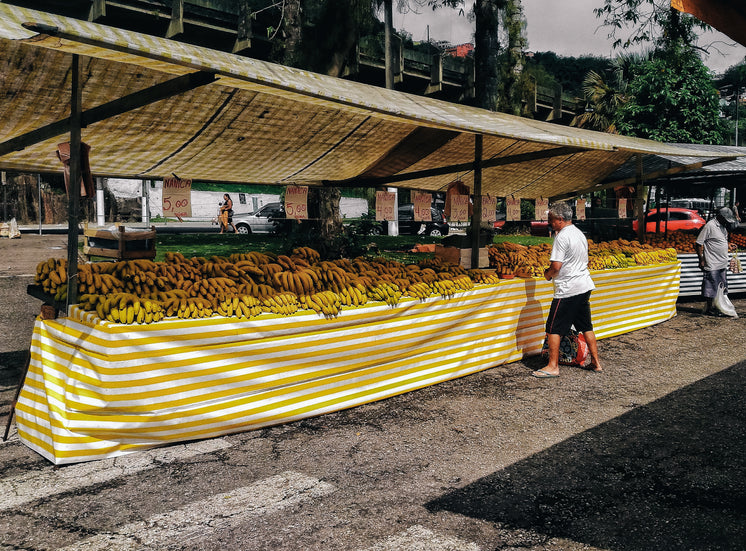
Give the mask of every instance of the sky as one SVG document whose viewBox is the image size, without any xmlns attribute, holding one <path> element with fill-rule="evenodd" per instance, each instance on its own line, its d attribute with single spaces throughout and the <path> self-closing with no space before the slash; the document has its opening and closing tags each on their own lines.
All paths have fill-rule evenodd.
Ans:
<svg viewBox="0 0 746 551">
<path fill-rule="evenodd" d="M 595 17 L 592 10 L 603 5 L 603 0 L 522 0 L 527 27 L 528 51 L 551 51 L 564 56 L 580 56 L 588 54 L 607 57 L 617 55 L 620 50 L 612 51 L 612 40 L 607 38 L 608 30 L 600 26 L 600 20 Z M 411 12 L 404 14 L 394 11 L 394 28 L 409 31 L 414 41 L 426 41 L 429 34 L 432 41 L 445 40 L 455 44 L 473 42 L 473 24 L 456 11 L 441 9 L 434 12 L 425 6 L 417 13 Z M 703 59 L 704 63 L 717 74 L 743 60 L 746 55 L 746 47 L 737 44 L 722 33 L 712 32 L 704 34 L 699 44 L 714 43 L 722 54 L 712 49 L 712 54 Z M 473 4 L 473 0 L 466 0 L 468 7 Z"/>
</svg>

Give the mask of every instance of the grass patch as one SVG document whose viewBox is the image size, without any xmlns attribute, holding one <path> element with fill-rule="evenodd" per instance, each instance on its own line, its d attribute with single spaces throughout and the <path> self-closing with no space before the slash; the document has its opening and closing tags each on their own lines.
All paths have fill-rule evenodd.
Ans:
<svg viewBox="0 0 746 551">
<path fill-rule="evenodd" d="M 528 246 L 531 245 L 538 245 L 546 243 L 552 243 L 553 239 L 549 237 L 545 237 L 526 235 L 507 235 L 503 236 L 497 236 L 493 238 L 493 243 L 510 242 Z"/>
</svg>

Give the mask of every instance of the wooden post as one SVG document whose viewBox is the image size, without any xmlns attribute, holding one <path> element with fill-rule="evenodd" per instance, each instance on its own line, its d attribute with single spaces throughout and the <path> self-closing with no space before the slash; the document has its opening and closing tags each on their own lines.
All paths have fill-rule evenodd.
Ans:
<svg viewBox="0 0 746 551">
<path fill-rule="evenodd" d="M 481 219 L 482 203 L 481 199 L 482 195 L 482 166 L 483 144 L 483 136 L 480 134 L 475 134 L 474 181 L 474 186 L 473 195 L 474 199 L 473 206 L 473 212 L 471 224 L 472 235 L 471 252 L 471 269 L 479 268 L 479 257 L 480 239 Z"/>
<path fill-rule="evenodd" d="M 643 207 L 645 199 L 644 181 L 643 160 L 641 154 L 636 154 L 636 186 L 634 204 L 634 216 L 638 222 L 638 227 L 637 238 L 640 243 L 644 243 L 645 235 L 645 215 Z"/>
<path fill-rule="evenodd" d="M 394 85 L 393 47 L 392 43 L 393 27 L 393 11 L 392 0 L 384 0 L 385 44 L 384 42 L 385 51 L 384 55 L 385 61 L 385 87 L 388 89 L 393 89 Z"/>
<path fill-rule="evenodd" d="M 79 219 L 81 184 L 81 128 L 82 98 L 80 82 L 79 55 L 73 53 L 71 71 L 71 100 L 70 133 L 70 177 L 68 189 L 68 228 L 67 283 L 67 305 L 77 303 L 78 277 L 77 271 L 78 257 Z"/>
</svg>

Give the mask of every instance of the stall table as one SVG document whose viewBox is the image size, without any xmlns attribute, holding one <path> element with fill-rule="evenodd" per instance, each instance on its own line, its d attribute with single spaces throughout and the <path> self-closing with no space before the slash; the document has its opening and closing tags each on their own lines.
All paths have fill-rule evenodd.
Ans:
<svg viewBox="0 0 746 551">
<path fill-rule="evenodd" d="M 677 255 L 678 259 L 681 263 L 681 271 L 680 296 L 701 296 L 702 272 L 698 266 L 698 258 L 696 254 L 690 253 L 684 253 Z M 727 277 L 729 293 L 746 292 L 746 272 L 742 272 L 738 274 L 728 272 Z M 746 252 L 739 252 L 737 255 L 743 268 L 746 269 Z"/>
<path fill-rule="evenodd" d="M 451 298 L 405 299 L 393 308 L 379 302 L 343 310 L 340 316 L 330 320 L 305 310 L 290 316 L 264 314 L 248 321 L 216 316 L 205 319 L 168 319 L 150 325 L 125 325 L 100 321 L 94 314 L 72 307 L 67 317 L 35 322 L 31 348 L 31 364 L 16 408 L 18 433 L 24 443 L 54 463 L 63 464 L 104 458 L 174 442 L 208 438 L 288 422 L 375 401 L 466 375 L 539 353 L 544 335 L 543 322 L 552 297 L 552 284 L 538 279 L 514 279 L 461 292 Z M 679 285 L 680 263 L 673 263 L 592 273 L 597 288 L 591 300 L 597 338 L 606 338 L 662 322 L 675 315 Z"/>
</svg>

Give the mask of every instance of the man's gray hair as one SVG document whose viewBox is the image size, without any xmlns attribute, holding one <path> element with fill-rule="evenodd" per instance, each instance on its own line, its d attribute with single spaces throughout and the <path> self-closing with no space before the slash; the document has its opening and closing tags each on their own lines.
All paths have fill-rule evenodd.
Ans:
<svg viewBox="0 0 746 551">
<path fill-rule="evenodd" d="M 555 202 L 557 203 L 552 203 L 549 207 L 548 213 L 555 218 L 562 219 L 566 221 L 572 221 L 573 214 L 571 206 L 566 202 Z"/>
</svg>

